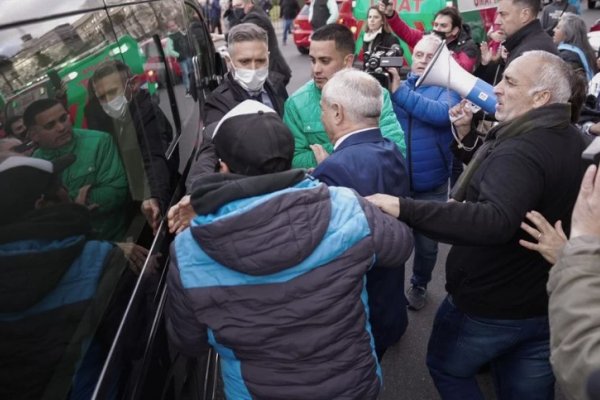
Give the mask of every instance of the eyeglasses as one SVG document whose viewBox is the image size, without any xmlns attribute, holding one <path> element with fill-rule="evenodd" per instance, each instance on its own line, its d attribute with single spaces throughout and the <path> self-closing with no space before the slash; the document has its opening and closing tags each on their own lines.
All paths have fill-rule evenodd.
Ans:
<svg viewBox="0 0 600 400">
<path fill-rule="evenodd" d="M 68 113 L 64 113 L 55 120 L 49 122 L 41 126 L 45 129 L 49 130 L 54 128 L 58 122 L 62 124 L 66 123 L 69 117 Z"/>
</svg>

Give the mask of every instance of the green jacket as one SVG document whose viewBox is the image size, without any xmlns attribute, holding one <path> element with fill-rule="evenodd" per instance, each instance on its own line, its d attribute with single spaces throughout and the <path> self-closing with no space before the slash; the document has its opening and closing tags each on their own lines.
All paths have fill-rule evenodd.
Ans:
<svg viewBox="0 0 600 400">
<path fill-rule="evenodd" d="M 295 151 L 292 164 L 292 168 L 312 168 L 317 166 L 316 160 L 309 144 L 320 144 L 330 153 L 334 150 L 321 122 L 321 110 L 320 106 L 321 92 L 312 79 L 296 91 L 286 100 L 284 110 L 284 122 L 293 133 L 295 140 Z M 380 128 L 383 136 L 389 139 L 397 144 L 402 154 L 406 157 L 406 147 L 403 131 L 394 113 L 388 91 L 384 89 L 384 102 L 380 119 Z"/>
<path fill-rule="evenodd" d="M 62 172 L 62 182 L 68 190 L 70 198 L 75 200 L 81 187 L 91 183 L 91 187 L 88 197 L 88 204 L 98 204 L 99 207 L 92 211 L 92 225 L 99 239 L 116 241 L 123 240 L 126 226 L 126 207 L 129 200 L 128 183 L 117 148 L 109 134 L 98 131 L 79 129 L 73 129 L 73 139 L 66 145 L 59 149 L 38 149 L 32 156 L 49 160 L 71 153 L 76 156 L 75 162 Z"/>
</svg>

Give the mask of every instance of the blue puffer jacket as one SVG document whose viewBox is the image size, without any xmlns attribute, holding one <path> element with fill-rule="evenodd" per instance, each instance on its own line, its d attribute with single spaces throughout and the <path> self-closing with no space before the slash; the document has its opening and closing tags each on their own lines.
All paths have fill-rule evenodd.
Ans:
<svg viewBox="0 0 600 400">
<path fill-rule="evenodd" d="M 0 399 L 40 399 L 46 393 L 49 398 L 90 398 L 104 362 L 108 348 L 99 338 L 108 334 L 108 320 L 103 319 L 105 311 L 110 310 L 109 303 L 125 265 L 116 263 L 119 252 L 112 243 L 87 240 L 86 235 L 91 230 L 88 211 L 82 206 L 67 204 L 37 210 L 13 224 L 0 226 L 0 281 L 5 285 L 0 295 L 0 358 Z M 103 321 L 102 333 L 98 330 Z"/>
<path fill-rule="evenodd" d="M 409 175 L 411 179 L 411 190 L 417 192 L 426 192 L 434 189 L 448 180 L 450 174 L 452 157 L 450 147 L 452 137 L 448 113 L 449 109 L 460 101 L 460 97 L 457 93 L 438 86 L 421 86 L 415 90 L 415 84 L 419 76 L 410 73 L 406 81 L 392 95 L 392 100 L 395 112 L 405 134 Z"/>
<path fill-rule="evenodd" d="M 316 400 L 322 399 L 375 400 L 380 389 L 381 377 L 368 320 L 369 313 L 365 274 L 377 259 L 376 268 L 399 268 L 408 258 L 412 250 L 412 236 L 407 226 L 381 212 L 350 189 L 325 185 L 305 178 L 302 169 L 251 177 L 222 174 L 207 175 L 196 180 L 192 203 L 198 215 L 192 222 L 191 227 L 177 236 L 171 248 L 171 262 L 168 273 L 168 297 L 165 313 L 167 330 L 175 348 L 185 354 L 194 356 L 200 354 L 204 343 L 209 342 L 221 356 L 221 370 L 227 399 Z"/>
</svg>

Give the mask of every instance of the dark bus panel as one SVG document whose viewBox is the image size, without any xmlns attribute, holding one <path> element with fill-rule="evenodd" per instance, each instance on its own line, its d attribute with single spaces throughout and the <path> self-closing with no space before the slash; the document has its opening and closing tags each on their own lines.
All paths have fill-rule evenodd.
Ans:
<svg viewBox="0 0 600 400">
<path fill-rule="evenodd" d="M 206 22 L 195 1 L 171 0 L 70 0 L 59 2 L 10 0 L 0 15 L 0 205 L 0 368 L 0 399 L 202 399 L 214 397 L 217 368 L 212 353 L 192 360 L 173 352 L 167 343 L 162 313 L 165 301 L 165 277 L 171 240 L 165 219 L 168 208 L 185 194 L 185 178 L 202 130 L 202 105 L 208 93 L 217 86 L 226 68 L 212 43 Z"/>
</svg>

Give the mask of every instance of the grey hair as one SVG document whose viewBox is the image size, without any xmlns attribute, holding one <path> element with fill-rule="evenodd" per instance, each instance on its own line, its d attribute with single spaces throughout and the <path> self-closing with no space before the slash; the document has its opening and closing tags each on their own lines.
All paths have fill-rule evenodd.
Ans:
<svg viewBox="0 0 600 400">
<path fill-rule="evenodd" d="M 581 49 L 584 53 L 587 59 L 589 65 L 592 70 L 595 71 L 595 61 L 596 57 L 594 49 L 591 46 L 587 37 L 587 29 L 585 21 L 579 16 L 570 12 L 566 12 L 560 17 L 561 29 L 565 37 L 563 41 L 565 43 L 573 45 Z"/>
<path fill-rule="evenodd" d="M 268 45 L 268 36 L 266 31 L 257 25 L 253 23 L 242 23 L 235 26 L 229 31 L 227 39 L 228 50 L 231 52 L 233 44 L 237 43 L 254 41 L 258 41 L 263 42 Z"/>
<path fill-rule="evenodd" d="M 433 42 L 438 46 L 442 43 L 442 39 L 437 34 L 433 33 L 428 33 L 430 34 L 426 34 L 416 43 L 428 41 Z"/>
<path fill-rule="evenodd" d="M 529 65 L 535 65 L 537 70 L 534 86 L 529 91 L 530 96 L 536 92 L 546 90 L 551 93 L 550 103 L 567 103 L 572 95 L 571 82 L 571 78 L 572 70 L 570 66 L 558 56 L 542 50 L 529 51 L 525 52 L 518 58 L 527 57 L 534 57 L 538 59 L 534 62 Z"/>
<path fill-rule="evenodd" d="M 367 118 L 380 118 L 383 102 L 383 91 L 381 86 L 375 78 L 365 72 L 349 68 L 338 71 L 326 84 L 322 90 L 322 101 L 329 106 L 335 103 L 340 105 L 346 110 L 345 114 L 352 122 L 359 122 Z"/>
</svg>

